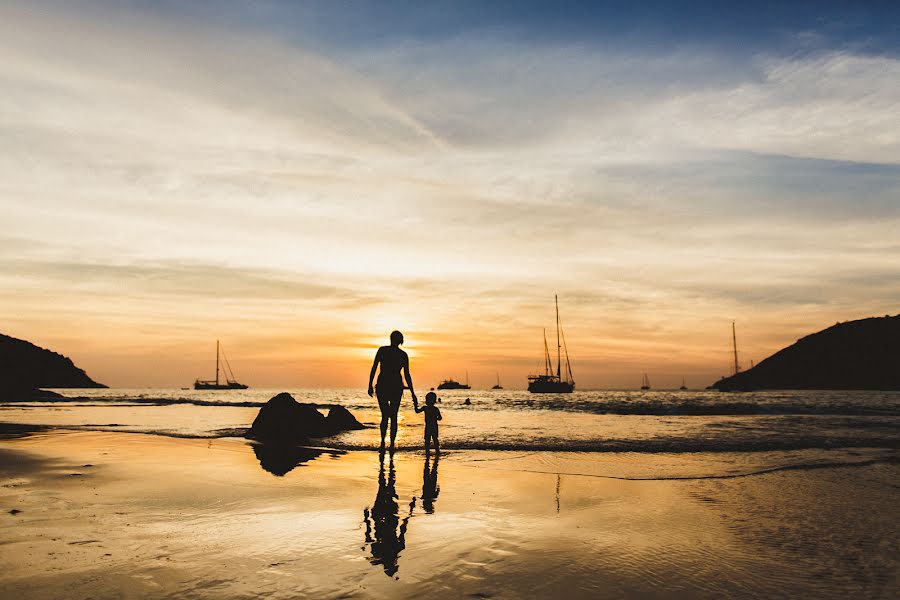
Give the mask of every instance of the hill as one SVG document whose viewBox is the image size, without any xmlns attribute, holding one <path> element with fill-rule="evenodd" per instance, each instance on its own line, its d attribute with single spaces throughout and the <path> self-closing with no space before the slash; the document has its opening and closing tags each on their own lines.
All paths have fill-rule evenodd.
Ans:
<svg viewBox="0 0 900 600">
<path fill-rule="evenodd" d="M 19 394 L 41 388 L 102 388 L 107 386 L 94 381 L 81 369 L 76 367 L 70 359 L 60 354 L 37 346 L 27 341 L 0 334 L 0 391 L 0 396 Z"/>
<path fill-rule="evenodd" d="M 870 318 L 841 323 L 805 337 L 761 362 L 751 369 L 720 380 L 709 387 L 723 391 L 770 389 L 900 390 L 900 315 Z"/>
</svg>

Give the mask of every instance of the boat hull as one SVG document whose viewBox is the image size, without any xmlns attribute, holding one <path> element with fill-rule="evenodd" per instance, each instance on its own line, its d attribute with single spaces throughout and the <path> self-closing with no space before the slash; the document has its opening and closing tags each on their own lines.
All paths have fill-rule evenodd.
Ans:
<svg viewBox="0 0 900 600">
<path fill-rule="evenodd" d="M 441 390 L 468 390 L 472 388 L 469 385 L 456 382 L 444 382 L 439 384 L 436 389 Z"/>
<path fill-rule="evenodd" d="M 212 382 L 195 382 L 194 387 L 195 390 L 224 390 L 249 389 L 247 385 L 234 382 L 233 383 L 219 384 Z"/>
<path fill-rule="evenodd" d="M 534 379 L 529 381 L 528 390 L 531 393 L 572 393 L 574 390 L 574 382 L 570 382 L 554 380 L 540 379 Z"/>
</svg>

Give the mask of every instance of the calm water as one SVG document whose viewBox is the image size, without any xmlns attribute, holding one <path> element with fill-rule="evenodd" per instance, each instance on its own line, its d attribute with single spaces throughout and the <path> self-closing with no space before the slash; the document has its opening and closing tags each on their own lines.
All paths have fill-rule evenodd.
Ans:
<svg viewBox="0 0 900 600">
<path fill-rule="evenodd" d="M 900 392 L 776 391 L 734 394 L 711 391 L 581 391 L 568 395 L 534 395 L 523 391 L 461 390 L 441 392 L 441 440 L 445 449 L 610 452 L 726 452 L 848 448 L 897 448 L 900 444 Z M 192 437 L 229 437 L 251 424 L 259 406 L 280 390 L 197 391 L 176 389 L 107 389 L 99 390 L 56 390 L 69 397 L 61 401 L 0 404 L 0 421 L 119 431 L 133 431 Z M 297 389 L 288 391 L 300 402 L 313 403 L 325 411 L 330 405 L 344 405 L 371 428 L 342 435 L 327 442 L 329 446 L 347 449 L 364 449 L 377 447 L 378 404 L 360 389 Z M 421 444 L 422 418 L 414 413 L 407 394 L 401 406 L 401 426 L 398 442 L 401 447 Z M 469 397 L 471 406 L 462 404 Z"/>
</svg>

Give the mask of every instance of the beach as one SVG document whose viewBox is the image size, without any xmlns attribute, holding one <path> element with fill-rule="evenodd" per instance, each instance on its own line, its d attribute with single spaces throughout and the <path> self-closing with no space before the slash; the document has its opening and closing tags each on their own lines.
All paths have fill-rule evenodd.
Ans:
<svg viewBox="0 0 900 600">
<path fill-rule="evenodd" d="M 894 448 L 843 448 L 743 453 L 681 452 L 677 453 L 445 450 L 439 460 L 411 447 L 383 457 L 377 451 L 310 448 L 274 457 L 248 441 L 234 437 L 196 438 L 152 434 L 34 427 L 29 431 L 8 431 L 0 441 L 0 561 L 0 596 L 7 598 L 458 598 L 564 597 L 569 598 L 894 598 L 898 587 L 900 511 L 897 501 L 898 462 Z"/>
</svg>

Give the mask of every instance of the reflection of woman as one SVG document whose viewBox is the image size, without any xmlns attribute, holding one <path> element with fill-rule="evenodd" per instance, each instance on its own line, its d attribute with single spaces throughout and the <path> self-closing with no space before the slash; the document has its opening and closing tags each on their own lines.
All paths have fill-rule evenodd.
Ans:
<svg viewBox="0 0 900 600">
<path fill-rule="evenodd" d="M 393 577 L 399 568 L 398 563 L 399 555 L 405 547 L 405 536 L 409 520 L 415 505 L 415 498 L 409 503 L 409 514 L 401 521 L 399 517 L 399 508 L 395 486 L 395 471 L 392 456 L 389 461 L 387 480 L 385 476 L 385 467 L 382 459 L 379 474 L 379 487 L 372 509 L 364 508 L 364 517 L 366 529 L 365 536 L 366 543 L 370 544 L 372 557 L 370 563 L 382 566 L 386 575 Z"/>
<path fill-rule="evenodd" d="M 376 390 L 382 419 L 380 424 L 381 438 L 381 447 L 384 448 L 388 421 L 391 427 L 390 446 L 394 447 L 398 425 L 397 421 L 398 411 L 404 388 L 400 370 L 404 371 L 405 379 L 414 403 L 417 402 L 409 369 L 409 362 L 408 355 L 398 347 L 404 342 L 402 333 L 398 331 L 393 331 L 390 336 L 391 345 L 380 347 L 377 352 L 369 375 L 368 395 L 372 396 Z M 377 385 L 373 390 L 373 379 L 380 364 L 380 371 L 378 377 Z"/>
</svg>

